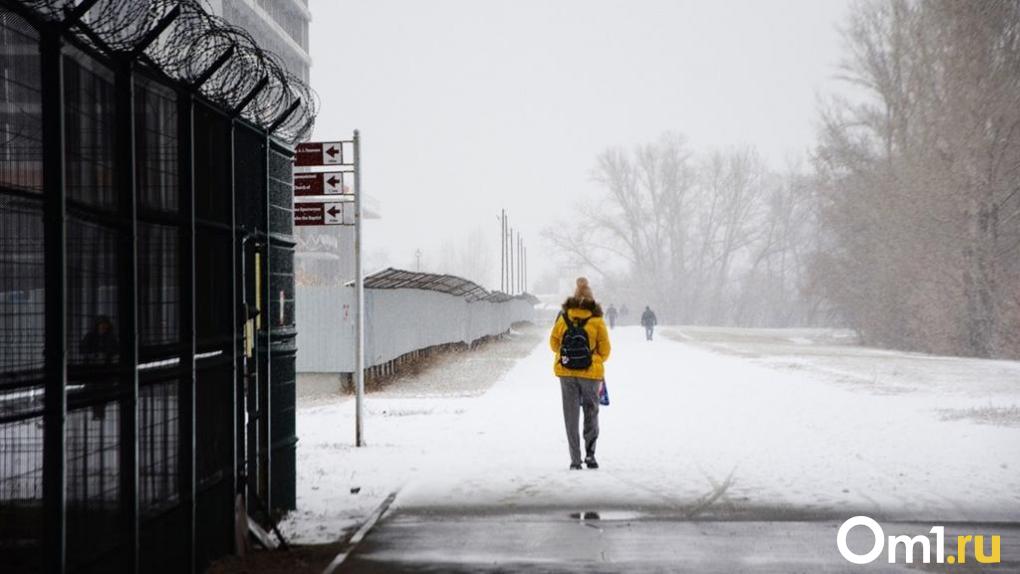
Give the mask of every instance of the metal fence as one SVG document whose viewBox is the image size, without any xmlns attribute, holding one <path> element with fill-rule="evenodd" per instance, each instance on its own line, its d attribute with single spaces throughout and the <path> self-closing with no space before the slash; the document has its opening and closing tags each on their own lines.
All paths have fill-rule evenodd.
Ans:
<svg viewBox="0 0 1020 574">
<path fill-rule="evenodd" d="M 0 570 L 20 572 L 184 572 L 201 570 L 211 559 L 234 550 L 237 507 L 259 518 L 294 506 L 294 316 L 291 143 L 306 134 L 314 111 L 301 101 L 302 89 L 270 64 L 249 61 L 264 56 L 241 32 L 219 25 L 192 1 L 0 1 L 0 430 Z M 260 82 L 258 72 L 278 76 Z"/>
<path fill-rule="evenodd" d="M 535 300 L 531 295 L 510 296 L 502 293 L 490 293 L 477 284 L 454 276 L 387 269 L 365 278 L 365 364 L 368 368 L 381 366 L 413 352 L 450 344 L 467 344 L 507 332 L 515 322 L 533 322 Z M 297 285 L 298 321 L 301 326 L 297 341 L 300 351 L 297 366 L 301 373 L 354 373 L 354 293 L 351 287 Z"/>
</svg>

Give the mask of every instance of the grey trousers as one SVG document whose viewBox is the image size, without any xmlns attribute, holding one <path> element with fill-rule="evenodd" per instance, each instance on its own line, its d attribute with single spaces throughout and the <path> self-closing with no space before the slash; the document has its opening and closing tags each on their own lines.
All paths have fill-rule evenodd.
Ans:
<svg viewBox="0 0 1020 574">
<path fill-rule="evenodd" d="M 599 432 L 598 419 L 599 406 L 598 393 L 600 381 L 575 377 L 560 377 L 563 412 L 570 455 L 572 464 L 579 464 L 582 460 L 580 452 L 580 438 L 578 433 L 579 417 L 579 411 L 583 409 L 584 417 L 584 434 L 586 457 L 594 457 L 596 444 Z"/>
</svg>

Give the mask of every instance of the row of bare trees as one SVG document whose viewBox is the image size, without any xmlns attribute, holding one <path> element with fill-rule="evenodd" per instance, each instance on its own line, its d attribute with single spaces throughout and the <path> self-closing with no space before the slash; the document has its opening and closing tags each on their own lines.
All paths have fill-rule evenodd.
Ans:
<svg viewBox="0 0 1020 574">
<path fill-rule="evenodd" d="M 849 89 L 823 106 L 818 145 L 808 164 L 778 173 L 767 168 L 752 148 L 695 154 L 680 135 L 670 134 L 633 150 L 609 149 L 597 158 L 592 178 L 605 190 L 605 198 L 587 207 L 578 223 L 552 228 L 546 234 L 559 250 L 601 276 L 604 291 L 617 299 L 652 303 L 670 322 L 754 326 L 840 325 L 855 328 L 867 344 L 931 352 L 991 357 L 1020 357 L 1020 3 L 1009 0 L 874 0 L 855 4 L 844 27 L 847 57 L 840 69 Z"/>
<path fill-rule="evenodd" d="M 808 179 L 792 171 L 782 175 L 771 172 L 752 148 L 737 149 L 696 157 L 681 135 L 668 134 L 631 152 L 610 148 L 598 157 L 591 177 L 607 192 L 603 200 L 580 207 L 582 216 L 572 225 L 557 225 L 545 233 L 559 252 L 599 274 L 603 284 L 600 290 L 614 300 L 652 304 L 667 321 L 690 323 L 762 326 L 815 323 L 820 315 L 819 302 L 800 294 L 815 227 Z"/>
<path fill-rule="evenodd" d="M 845 79 L 860 89 L 860 97 L 835 101 L 826 110 L 815 160 L 822 246 L 811 264 L 812 283 L 840 312 L 840 316 L 873 344 L 933 352 L 992 357 L 1020 357 L 1020 42 L 1020 2 L 1001 0 L 984 0 L 980 2 L 888 0 L 857 5 L 845 29 L 849 51 L 843 70 Z"/>
</svg>

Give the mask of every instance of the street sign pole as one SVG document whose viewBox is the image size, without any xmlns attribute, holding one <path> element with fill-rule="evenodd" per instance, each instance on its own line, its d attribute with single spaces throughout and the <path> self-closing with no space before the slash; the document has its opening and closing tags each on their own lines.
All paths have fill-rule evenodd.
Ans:
<svg viewBox="0 0 1020 574">
<path fill-rule="evenodd" d="M 360 143 L 359 131 L 355 129 L 353 138 L 354 180 L 355 191 L 354 196 L 354 218 L 355 282 L 356 332 L 355 365 L 356 419 L 356 447 L 365 446 L 363 424 L 364 372 L 364 288 L 362 258 L 362 199 Z"/>
<path fill-rule="evenodd" d="M 364 275 L 362 261 L 362 204 L 360 141 L 359 131 L 355 129 L 352 140 L 313 142 L 300 143 L 295 151 L 294 202 L 293 218 L 296 226 L 354 226 L 355 294 L 354 311 L 355 331 L 354 382 L 356 397 L 355 447 L 364 447 L 364 382 L 365 368 L 364 345 L 365 318 Z M 354 187 L 353 192 L 345 183 L 352 173 Z"/>
</svg>

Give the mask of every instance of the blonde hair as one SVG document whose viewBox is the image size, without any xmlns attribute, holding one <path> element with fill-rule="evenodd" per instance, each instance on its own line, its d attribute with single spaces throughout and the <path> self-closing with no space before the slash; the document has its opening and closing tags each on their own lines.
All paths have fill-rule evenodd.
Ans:
<svg viewBox="0 0 1020 574">
<path fill-rule="evenodd" d="M 586 299 L 594 301 L 594 297 L 587 278 L 583 277 L 577 277 L 574 297 L 578 299 Z"/>
</svg>

